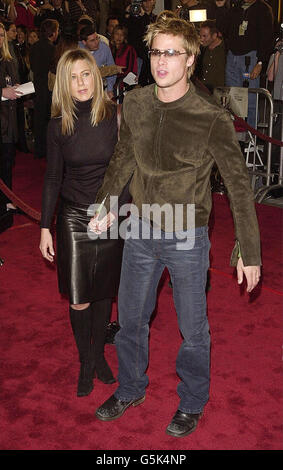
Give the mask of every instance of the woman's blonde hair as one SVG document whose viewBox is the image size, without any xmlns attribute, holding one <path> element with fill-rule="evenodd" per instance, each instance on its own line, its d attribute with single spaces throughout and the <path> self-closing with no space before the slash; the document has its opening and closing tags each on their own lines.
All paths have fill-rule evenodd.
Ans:
<svg viewBox="0 0 283 470">
<path fill-rule="evenodd" d="M 199 36 L 195 27 L 192 23 L 176 17 L 171 17 L 165 13 L 164 15 L 160 14 L 156 22 L 149 25 L 144 40 L 148 48 L 151 49 L 153 41 L 158 34 L 164 34 L 176 36 L 180 36 L 183 41 L 183 46 L 187 53 L 189 57 L 194 56 L 195 58 L 193 65 L 188 68 L 188 79 L 193 74 L 195 67 L 196 59 L 200 52 L 200 43 Z"/>
<path fill-rule="evenodd" d="M 59 60 L 56 71 L 56 77 L 52 97 L 51 117 L 62 117 L 62 135 L 71 135 L 74 131 L 74 121 L 76 118 L 76 106 L 75 101 L 72 97 L 71 92 L 71 78 L 72 68 L 75 63 L 80 60 L 84 60 L 88 63 L 94 82 L 94 94 L 92 100 L 90 123 L 94 126 L 104 119 L 111 117 L 114 103 L 110 100 L 104 91 L 102 78 L 96 62 L 91 53 L 84 49 L 76 49 L 66 51 Z"/>
<path fill-rule="evenodd" d="M 2 24 L 4 23 L 0 23 L 0 29 L 3 29 L 4 33 L 4 39 L 2 47 L 0 52 L 1 58 L 1 60 L 5 60 L 8 61 L 12 60 L 12 57 L 9 51 L 8 41 L 7 37 L 7 33 L 4 25 Z"/>
</svg>

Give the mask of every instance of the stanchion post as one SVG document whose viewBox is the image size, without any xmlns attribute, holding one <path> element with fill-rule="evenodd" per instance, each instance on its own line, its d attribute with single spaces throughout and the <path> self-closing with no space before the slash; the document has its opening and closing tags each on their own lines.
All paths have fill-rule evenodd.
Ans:
<svg viewBox="0 0 283 470">
<path fill-rule="evenodd" d="M 268 135 L 271 139 L 272 138 L 273 128 L 273 121 L 274 109 L 272 97 L 269 91 L 263 88 L 249 88 L 249 92 L 257 95 L 257 105 L 258 103 L 258 97 L 260 94 L 264 96 L 267 100 L 269 104 L 270 109 L 269 116 Z M 271 171 L 272 148 L 272 146 L 271 142 L 268 142 L 267 149 L 267 156 L 266 175 L 265 173 L 266 179 L 266 186 L 270 186 L 271 176 L 272 176 Z"/>
</svg>

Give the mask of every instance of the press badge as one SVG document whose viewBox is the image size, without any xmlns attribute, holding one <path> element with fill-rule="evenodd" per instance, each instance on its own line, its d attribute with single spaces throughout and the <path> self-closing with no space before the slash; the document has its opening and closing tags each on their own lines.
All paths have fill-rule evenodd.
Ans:
<svg viewBox="0 0 283 470">
<path fill-rule="evenodd" d="M 244 21 L 240 24 L 239 29 L 239 36 L 244 36 L 248 26 L 248 21 Z"/>
</svg>

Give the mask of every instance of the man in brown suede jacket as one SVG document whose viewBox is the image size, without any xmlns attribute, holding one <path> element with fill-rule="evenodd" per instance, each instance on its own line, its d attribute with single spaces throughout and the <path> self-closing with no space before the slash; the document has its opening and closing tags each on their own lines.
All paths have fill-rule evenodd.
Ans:
<svg viewBox="0 0 283 470">
<path fill-rule="evenodd" d="M 115 338 L 119 364 L 119 385 L 115 393 L 95 412 L 98 419 L 108 421 L 119 418 L 129 406 L 137 406 L 144 401 L 148 378 L 145 373 L 148 363 L 148 338 L 150 317 L 155 306 L 158 283 L 165 266 L 169 270 L 173 286 L 173 292 L 179 327 L 184 339 L 179 351 L 176 363 L 176 369 L 181 381 L 178 385 L 177 391 L 180 398 L 178 409 L 166 430 L 167 434 L 176 437 L 186 436 L 195 430 L 209 396 L 210 339 L 206 308 L 205 288 L 209 257 L 208 223 L 211 207 L 210 175 L 212 166 L 216 162 L 227 188 L 235 224 L 235 244 L 230 263 L 237 268 L 239 284 L 246 277 L 248 293 L 257 285 L 260 275 L 260 239 L 253 197 L 246 168 L 236 137 L 229 113 L 217 105 L 210 97 L 202 96 L 188 79 L 193 72 L 195 59 L 199 52 L 199 40 L 194 27 L 185 21 L 178 19 L 160 20 L 149 27 L 146 38 L 150 56 L 152 74 L 157 84 L 130 92 L 124 99 L 120 138 L 97 199 L 99 204 L 107 194 L 118 196 L 131 177 L 130 187 L 133 203 L 128 229 L 131 233 L 125 242 L 118 303 L 120 330 Z M 101 220 L 94 216 L 89 225 L 91 230 L 100 234 L 104 229 L 108 215 Z M 161 208 L 162 215 L 158 218 L 153 208 Z M 184 244 L 180 243 L 181 236 L 186 240 Z M 194 207 L 194 217 L 189 209 Z M 106 201 L 107 211 L 110 204 Z"/>
</svg>

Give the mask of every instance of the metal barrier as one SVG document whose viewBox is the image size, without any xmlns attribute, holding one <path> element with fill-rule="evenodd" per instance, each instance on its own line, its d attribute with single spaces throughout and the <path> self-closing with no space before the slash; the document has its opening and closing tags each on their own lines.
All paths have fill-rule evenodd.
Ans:
<svg viewBox="0 0 283 470">
<path fill-rule="evenodd" d="M 248 131 L 249 138 L 253 148 L 248 150 L 253 152 L 253 164 L 249 166 L 249 171 L 252 176 L 252 186 L 255 193 L 255 198 L 258 202 L 262 202 L 268 193 L 272 190 L 279 188 L 283 188 L 283 148 L 281 145 L 280 156 L 278 171 L 276 171 L 275 166 L 272 161 L 273 130 L 274 110 L 274 104 L 271 94 L 267 89 L 261 88 L 249 88 L 248 92 L 256 95 L 256 120 L 257 124 L 254 134 L 252 131 Z M 261 166 L 262 162 L 258 151 L 263 151 L 263 147 L 261 148 L 257 144 L 258 127 L 262 127 L 266 129 L 266 134 L 261 137 L 267 141 L 267 159 L 265 164 L 262 169 L 258 169 L 256 162 L 257 157 Z M 258 123 L 259 111 L 259 99 L 260 97 L 264 99 L 264 121 L 266 118 L 268 122 Z M 256 182 L 261 176 L 262 186 L 256 190 Z M 281 123 L 281 142 L 283 139 L 283 128 Z M 278 183 L 273 183 L 276 176 L 278 179 Z M 263 138 L 267 135 L 268 139 Z M 247 156 L 247 163 L 248 161 L 248 154 Z"/>
</svg>

